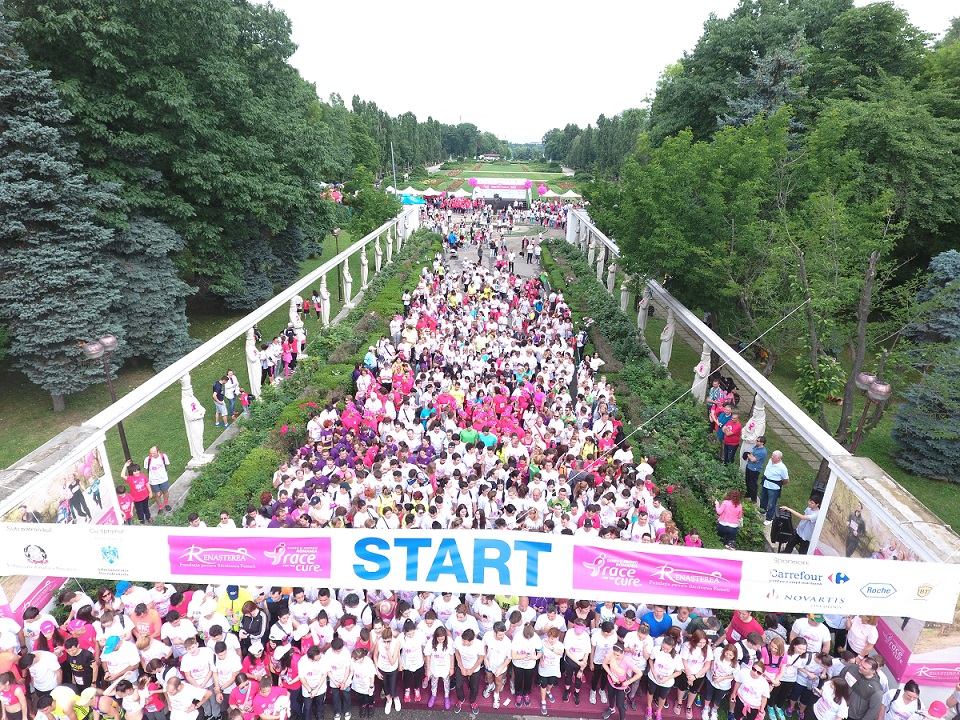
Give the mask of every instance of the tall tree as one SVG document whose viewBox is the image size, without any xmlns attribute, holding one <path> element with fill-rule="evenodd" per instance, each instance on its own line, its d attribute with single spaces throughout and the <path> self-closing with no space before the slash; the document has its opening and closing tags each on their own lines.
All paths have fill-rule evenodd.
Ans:
<svg viewBox="0 0 960 720">
<path fill-rule="evenodd" d="M 81 171 L 74 149 L 63 138 L 70 119 L 46 73 L 30 69 L 26 53 L 13 39 L 14 25 L 6 19 L 0 3 L 0 158 L 0 284 L 0 318 L 11 334 L 13 364 L 52 396 L 54 411 L 65 410 L 64 396 L 104 380 L 102 368 L 86 365 L 77 342 L 97 338 L 108 331 L 122 336 L 121 329 L 111 321 L 111 308 L 118 298 L 115 278 L 111 277 L 102 249 L 112 240 L 112 231 L 97 223 L 96 210 L 118 207 L 118 197 L 108 188 L 90 181 Z"/>
</svg>

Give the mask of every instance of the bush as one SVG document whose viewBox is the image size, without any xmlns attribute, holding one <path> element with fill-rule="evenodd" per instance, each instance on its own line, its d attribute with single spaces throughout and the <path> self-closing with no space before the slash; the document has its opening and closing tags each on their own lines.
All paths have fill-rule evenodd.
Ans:
<svg viewBox="0 0 960 720">
<path fill-rule="evenodd" d="M 409 171 L 409 178 L 413 181 L 422 180 L 426 179 L 429 175 L 427 168 L 421 165 L 416 165 Z"/>
<path fill-rule="evenodd" d="M 593 174 L 585 171 L 579 171 L 579 170 L 574 173 L 573 180 L 576 182 L 584 182 L 582 183 L 592 182 L 594 178 Z"/>
</svg>

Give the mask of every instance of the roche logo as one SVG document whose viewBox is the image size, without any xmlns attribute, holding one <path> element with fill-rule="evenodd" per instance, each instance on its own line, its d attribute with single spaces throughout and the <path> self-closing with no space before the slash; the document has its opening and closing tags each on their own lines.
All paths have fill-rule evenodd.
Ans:
<svg viewBox="0 0 960 720">
<path fill-rule="evenodd" d="M 891 596 L 896 593 L 896 589 L 891 583 L 868 583 L 861 588 L 860 591 L 865 597 L 878 598 L 886 598 Z"/>
</svg>

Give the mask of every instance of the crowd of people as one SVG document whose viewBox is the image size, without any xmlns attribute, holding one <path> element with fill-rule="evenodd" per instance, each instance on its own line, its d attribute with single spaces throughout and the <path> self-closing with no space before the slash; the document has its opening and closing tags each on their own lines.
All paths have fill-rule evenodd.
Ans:
<svg viewBox="0 0 960 720">
<path fill-rule="evenodd" d="M 60 593 L 64 621 L 35 608 L 0 622 L 0 702 L 4 720 L 108 718 L 134 720 L 322 720 L 329 708 L 336 720 L 400 712 L 410 703 L 477 715 L 482 698 L 492 698 L 492 708 L 518 712 L 537 703 L 543 716 L 562 703 L 597 707 L 605 720 L 631 712 L 659 720 L 667 710 L 686 718 L 753 720 L 914 720 L 943 717 L 949 708 L 941 702 L 923 706 L 915 681 L 891 688 L 881 670 L 875 617 L 766 614 L 762 620 L 741 609 L 725 622 L 712 609 L 566 598 L 301 587 L 243 587 L 234 583 L 181 591 L 160 581 L 147 588 L 124 581 L 89 595 L 71 588 Z M 355 370 L 356 393 L 316 411 L 307 425 L 308 441 L 276 469 L 271 485 L 238 522 L 222 511 L 217 527 L 427 529 L 439 531 L 485 529 L 602 536 L 627 542 L 701 545 L 695 528 L 682 537 L 655 484 L 656 462 L 636 456 L 618 416 L 616 394 L 575 326 L 563 296 L 497 262 L 492 267 L 466 262 L 454 273 L 439 255 L 404 296 L 403 307 Z M 124 469 L 146 496 L 133 501 L 137 516 L 148 523 L 151 490 L 160 510 L 167 510 L 165 456 L 155 447 L 142 466 Z M 741 497 L 729 494 L 717 504 L 719 524 L 735 537 Z M 772 477 L 773 456 L 760 467 L 765 482 Z"/>
<path fill-rule="evenodd" d="M 334 720 L 372 717 L 376 707 L 388 716 L 410 706 L 479 713 L 479 699 L 492 698 L 491 709 L 519 713 L 536 703 L 544 717 L 562 703 L 570 710 L 626 719 L 627 712 L 659 720 L 668 709 L 686 719 L 786 720 L 917 720 L 944 717 L 960 696 L 960 685 L 947 703 L 923 704 L 916 681 L 892 688 L 881 670 L 882 658 L 871 653 L 877 636 L 875 616 L 828 617 L 840 629 L 832 630 L 823 616 L 768 613 L 761 620 L 740 609 L 725 624 L 711 609 L 521 596 L 404 591 L 222 585 L 182 591 L 160 581 L 148 587 L 123 582 L 99 588 L 92 599 L 81 590 L 63 590 L 64 622 L 31 606 L 19 622 L 9 618 L 0 621 L 0 707 L 8 720 L 108 718 L 115 720 L 323 720 L 329 704 Z"/>
</svg>

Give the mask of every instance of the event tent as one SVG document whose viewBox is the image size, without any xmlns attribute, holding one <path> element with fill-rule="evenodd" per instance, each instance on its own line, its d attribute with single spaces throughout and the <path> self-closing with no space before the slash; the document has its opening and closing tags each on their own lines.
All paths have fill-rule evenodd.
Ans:
<svg viewBox="0 0 960 720">
<path fill-rule="evenodd" d="M 389 184 L 385 190 L 386 193 L 395 194 L 396 194 L 396 188 Z"/>
<path fill-rule="evenodd" d="M 433 188 L 429 188 L 422 193 L 426 197 L 435 197 L 443 195 L 443 193 Z"/>
<path fill-rule="evenodd" d="M 415 189 L 411 186 L 408 187 L 400 191 L 399 190 L 399 194 L 404 195 L 424 195 L 424 192 Z"/>
<path fill-rule="evenodd" d="M 569 190 L 565 193 L 561 195 L 561 197 L 568 198 L 579 198 L 583 197 L 581 195 L 576 193 L 571 189 L 572 190 Z"/>
<path fill-rule="evenodd" d="M 461 198 L 466 197 L 470 197 L 472 193 L 465 191 L 462 187 L 451 193 L 451 197 Z"/>
<path fill-rule="evenodd" d="M 560 197 L 560 195 L 552 190 L 549 190 L 539 197 L 546 198 L 555 198 Z"/>
</svg>

